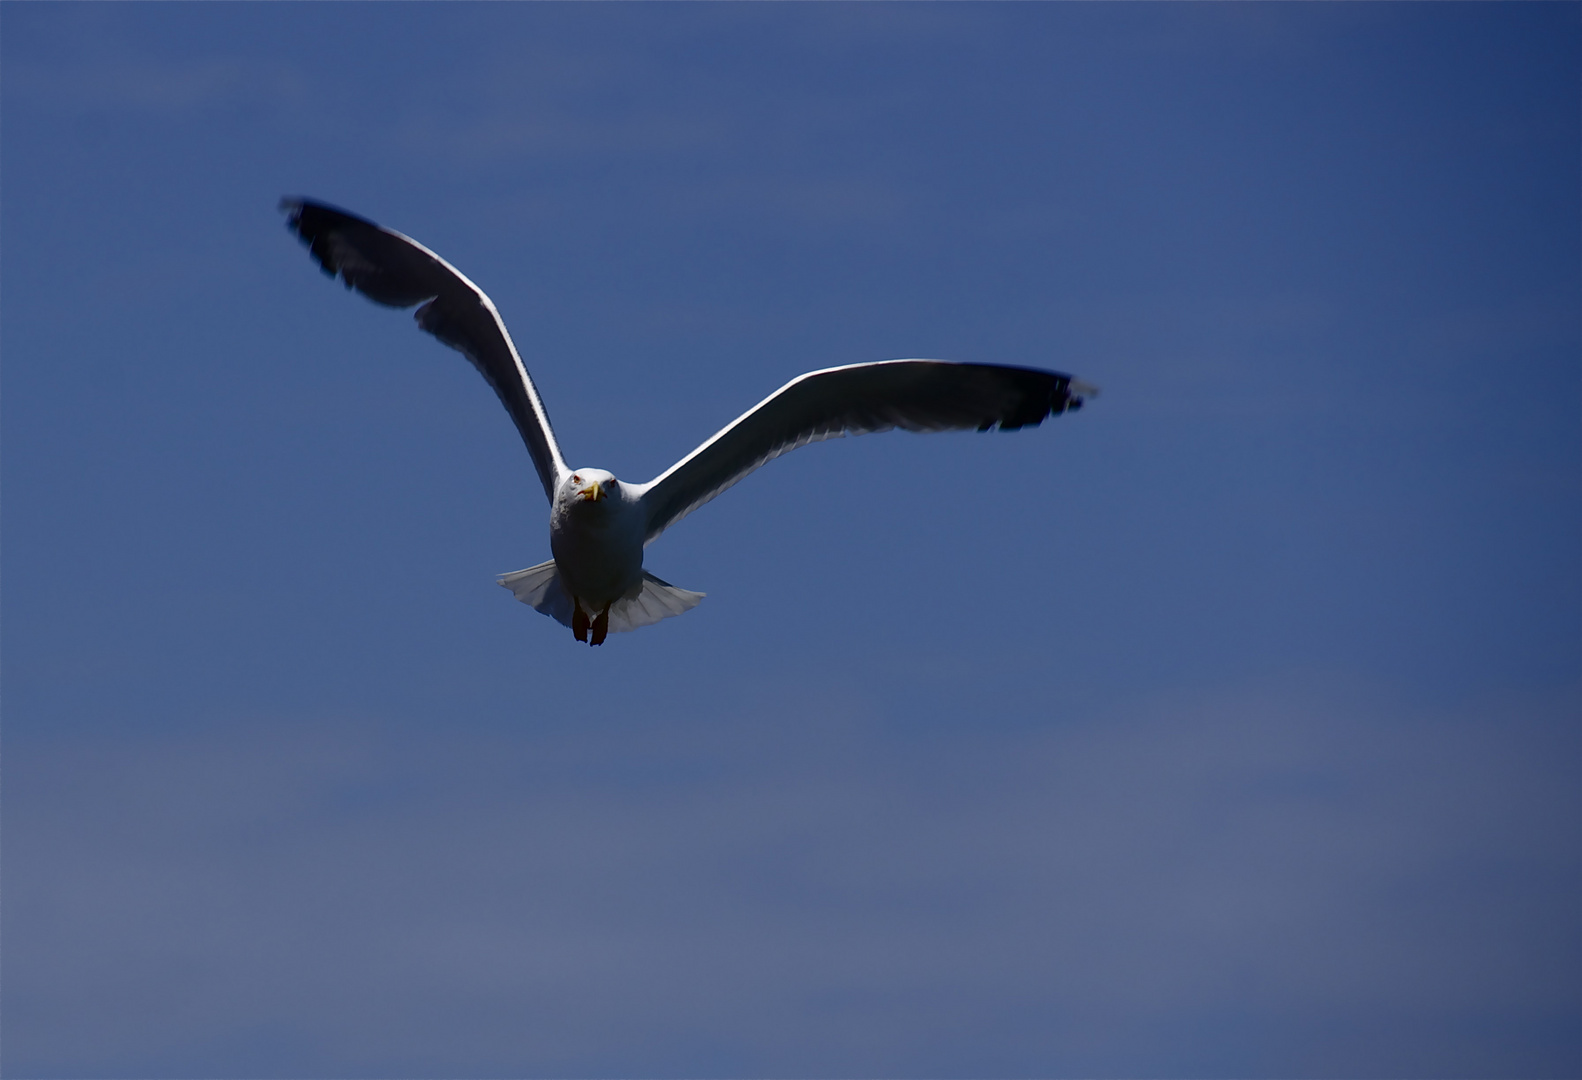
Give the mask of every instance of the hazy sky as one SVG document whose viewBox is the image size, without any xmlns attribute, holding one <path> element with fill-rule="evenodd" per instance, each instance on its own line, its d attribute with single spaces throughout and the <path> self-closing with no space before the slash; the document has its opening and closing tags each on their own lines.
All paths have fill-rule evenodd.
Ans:
<svg viewBox="0 0 1582 1080">
<path fill-rule="evenodd" d="M 0 10 L 0 279 L 4 461 L 3 1060 L 12 1077 L 1178 1077 L 1577 1076 L 1582 1068 L 1582 378 L 1579 369 L 1582 9 L 1575 5 L 4 5 Z M 887 436 L 822 443 L 773 462 L 653 544 L 648 569 L 709 598 L 695 611 L 589 650 L 493 582 L 548 557 L 546 502 L 507 415 L 464 359 L 320 275 L 274 210 L 285 193 L 330 200 L 419 238 L 493 295 L 536 379 L 570 460 L 645 481 L 782 382 L 809 368 L 908 355 L 1056 367 L 1104 387 L 1093 407 L 1014 435 Z"/>
</svg>

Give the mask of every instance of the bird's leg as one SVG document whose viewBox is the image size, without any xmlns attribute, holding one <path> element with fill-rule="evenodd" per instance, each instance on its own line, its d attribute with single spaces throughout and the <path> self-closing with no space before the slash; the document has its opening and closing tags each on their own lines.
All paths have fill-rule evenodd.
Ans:
<svg viewBox="0 0 1582 1080">
<path fill-rule="evenodd" d="M 578 600 L 573 596 L 573 604 L 574 608 L 572 622 L 572 628 L 576 641 L 583 642 L 588 640 L 589 619 Z"/>
<path fill-rule="evenodd" d="M 592 623 L 592 632 L 591 645 L 595 646 L 600 645 L 605 641 L 608 632 L 609 614 L 610 608 L 607 606 Z"/>
</svg>

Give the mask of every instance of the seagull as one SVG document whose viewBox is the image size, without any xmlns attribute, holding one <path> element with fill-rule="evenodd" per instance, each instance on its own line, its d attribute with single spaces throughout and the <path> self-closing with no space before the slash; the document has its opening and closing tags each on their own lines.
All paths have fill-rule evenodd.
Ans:
<svg viewBox="0 0 1582 1080">
<path fill-rule="evenodd" d="M 577 641 L 601 646 L 608 634 L 644 627 L 694 608 L 706 595 L 675 587 L 643 569 L 644 549 L 665 530 L 773 458 L 809 443 L 831 438 L 888 431 L 1017 430 L 1079 407 L 1098 390 L 1066 374 L 1032 368 L 918 359 L 887 360 L 810 371 L 787 383 L 646 484 L 622 482 L 605 469 L 567 467 L 546 410 L 494 304 L 482 290 L 434 252 L 402 234 L 320 201 L 287 197 L 279 203 L 289 229 L 304 243 L 325 274 L 380 305 L 415 310 L 417 326 L 466 356 L 497 393 L 525 443 L 550 504 L 550 560 L 497 579 L 519 600 L 571 628 Z"/>
</svg>

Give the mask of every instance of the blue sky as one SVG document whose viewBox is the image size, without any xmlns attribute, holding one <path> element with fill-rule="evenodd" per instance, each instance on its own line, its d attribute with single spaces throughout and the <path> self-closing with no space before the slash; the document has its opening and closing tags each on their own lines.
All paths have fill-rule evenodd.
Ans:
<svg viewBox="0 0 1582 1080">
<path fill-rule="evenodd" d="M 1582 1070 L 1582 441 L 1579 437 L 1579 11 L 1576 5 L 6 5 L 0 11 L 0 342 L 4 358 L 3 1059 L 7 1076 L 690 1076 L 1573 1076 Z M 463 359 L 318 274 L 273 209 L 284 193 L 325 198 L 421 239 L 492 294 L 536 379 L 571 462 L 647 480 L 787 378 L 810 368 L 911 355 L 1056 367 L 1104 387 L 1093 407 L 1017 435 L 888 436 L 818 444 L 771 463 L 650 547 L 648 569 L 709 599 L 684 616 L 589 649 L 496 586 L 493 576 L 548 558 L 546 504 L 506 414 Z"/>
</svg>

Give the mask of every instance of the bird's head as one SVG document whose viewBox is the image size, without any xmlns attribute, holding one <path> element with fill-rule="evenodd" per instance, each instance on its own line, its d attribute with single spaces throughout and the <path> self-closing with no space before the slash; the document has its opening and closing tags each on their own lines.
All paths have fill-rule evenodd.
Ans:
<svg viewBox="0 0 1582 1080">
<path fill-rule="evenodd" d="M 612 499 L 618 499 L 620 492 L 619 481 L 609 472 L 599 469 L 586 468 L 575 471 L 563 482 L 559 494 L 559 501 L 569 507 L 579 507 L 585 504 L 600 504 Z"/>
</svg>

